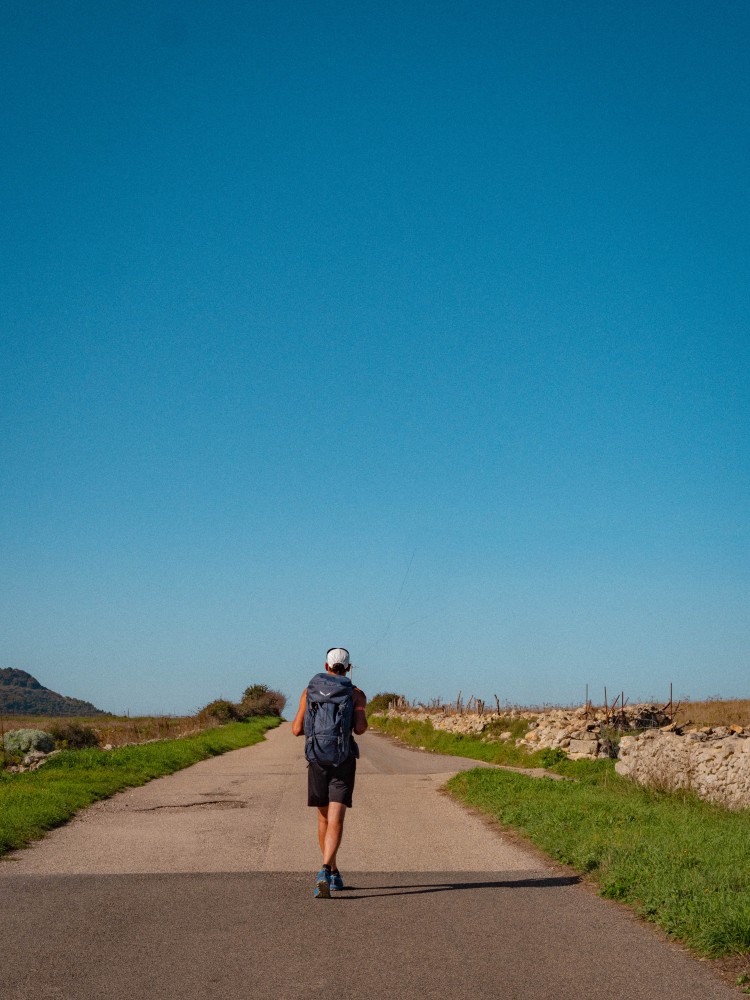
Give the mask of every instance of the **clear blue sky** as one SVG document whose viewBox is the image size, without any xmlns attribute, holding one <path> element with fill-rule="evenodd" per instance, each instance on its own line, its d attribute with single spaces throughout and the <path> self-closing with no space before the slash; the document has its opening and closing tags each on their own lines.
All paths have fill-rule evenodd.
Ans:
<svg viewBox="0 0 750 1000">
<path fill-rule="evenodd" d="M 27 669 L 48 686 L 115 711 L 182 712 L 264 681 L 295 697 L 332 644 L 349 647 L 365 691 L 397 690 L 422 699 L 472 694 L 526 702 L 582 700 L 584 687 L 623 689 L 631 699 L 676 694 L 748 696 L 750 435 L 750 7 L 742 2 L 350 2 L 62 2 L 4 5 L 0 20 L 2 114 L 0 322 L 1 495 L 0 665 Z"/>
</svg>

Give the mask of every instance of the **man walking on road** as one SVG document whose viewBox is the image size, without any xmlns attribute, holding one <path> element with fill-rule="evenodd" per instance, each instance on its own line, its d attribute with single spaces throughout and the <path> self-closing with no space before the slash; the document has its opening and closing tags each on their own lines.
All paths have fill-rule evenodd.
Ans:
<svg viewBox="0 0 750 1000">
<path fill-rule="evenodd" d="M 359 749 L 351 734 L 362 735 L 368 726 L 365 713 L 366 695 L 345 676 L 351 668 L 349 652 L 340 646 L 328 650 L 324 671 L 315 675 L 301 697 L 297 713 L 291 726 L 294 736 L 305 735 L 305 753 L 308 763 L 308 806 L 317 808 L 318 838 L 322 855 L 322 866 L 316 878 L 315 898 L 330 898 L 331 891 L 339 891 L 345 887 L 337 865 L 337 852 L 341 842 L 346 808 L 351 807 Z"/>
</svg>

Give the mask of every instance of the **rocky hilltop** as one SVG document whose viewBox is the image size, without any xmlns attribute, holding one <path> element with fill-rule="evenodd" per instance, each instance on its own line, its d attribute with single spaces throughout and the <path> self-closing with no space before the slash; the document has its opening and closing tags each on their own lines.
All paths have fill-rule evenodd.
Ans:
<svg viewBox="0 0 750 1000">
<path fill-rule="evenodd" d="M 104 715 L 104 712 L 88 702 L 61 695 L 44 687 L 38 680 L 25 671 L 11 668 L 1 668 L 0 673 L 0 713 L 7 715 L 38 715 L 63 717 Z"/>
</svg>

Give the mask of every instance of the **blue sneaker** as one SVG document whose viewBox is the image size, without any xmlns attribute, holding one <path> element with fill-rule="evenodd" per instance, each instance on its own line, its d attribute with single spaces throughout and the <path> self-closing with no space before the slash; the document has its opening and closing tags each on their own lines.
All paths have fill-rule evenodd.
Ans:
<svg viewBox="0 0 750 1000">
<path fill-rule="evenodd" d="M 323 867 L 318 873 L 316 877 L 316 887 L 314 893 L 314 898 L 330 898 L 331 878 L 331 874 Z"/>
<path fill-rule="evenodd" d="M 332 872 L 330 878 L 330 891 L 340 891 L 344 889 L 344 885 L 343 880 L 341 875 L 339 871 L 335 872 Z"/>
</svg>

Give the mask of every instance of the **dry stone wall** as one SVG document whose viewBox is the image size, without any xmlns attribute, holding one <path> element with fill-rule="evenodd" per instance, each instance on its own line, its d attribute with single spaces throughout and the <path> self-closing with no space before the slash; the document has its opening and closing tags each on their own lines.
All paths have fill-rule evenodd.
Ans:
<svg viewBox="0 0 750 1000">
<path fill-rule="evenodd" d="M 501 720 L 521 717 L 521 713 L 514 712 L 502 713 L 492 712 L 476 713 L 427 708 L 414 708 L 407 706 L 397 706 L 389 709 L 385 716 L 405 721 L 430 722 L 435 729 L 451 733 L 467 735 L 479 735 L 484 733 L 491 724 Z"/>
<path fill-rule="evenodd" d="M 732 809 L 750 808 L 750 730 L 739 726 L 724 727 L 680 728 L 671 722 L 663 710 L 653 705 L 627 706 L 615 716 L 592 707 L 576 709 L 551 709 L 533 713 L 527 733 L 516 744 L 530 751 L 557 747 L 573 760 L 617 757 L 616 772 L 642 784 L 667 790 L 688 789 L 705 799 Z M 519 710 L 503 712 L 460 713 L 445 709 L 403 706 L 390 708 L 388 715 L 407 721 L 429 721 L 438 730 L 502 741 L 512 738 L 509 730 L 503 730 L 503 724 L 532 714 Z"/>
<path fill-rule="evenodd" d="M 624 736 L 621 740 L 616 768 L 617 772 L 642 784 L 667 790 L 685 789 L 693 792 L 704 799 L 732 809 L 750 808 L 750 734 L 739 726 L 717 731 L 707 729 L 683 733 L 659 731 L 647 732 L 637 736 Z"/>
<path fill-rule="evenodd" d="M 466 735 L 484 735 L 488 738 L 501 740 L 510 738 L 510 731 L 503 731 L 502 725 L 519 718 L 529 718 L 528 732 L 516 745 L 531 751 L 550 748 L 561 748 L 570 759 L 591 759 L 615 756 L 616 750 L 611 735 L 612 715 L 593 707 L 573 709 L 550 709 L 534 712 L 515 709 L 502 712 L 487 712 L 483 713 L 457 712 L 449 708 L 439 709 L 398 705 L 391 708 L 387 714 L 406 721 L 429 721 L 437 730 Z M 663 725 L 670 719 L 654 705 L 626 706 L 626 710 L 618 716 L 620 728 L 629 729 Z"/>
</svg>

